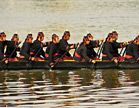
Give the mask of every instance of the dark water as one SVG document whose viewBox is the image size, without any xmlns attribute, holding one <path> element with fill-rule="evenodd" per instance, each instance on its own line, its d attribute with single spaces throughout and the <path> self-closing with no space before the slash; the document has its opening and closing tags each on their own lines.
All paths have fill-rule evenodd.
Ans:
<svg viewBox="0 0 139 108">
<path fill-rule="evenodd" d="M 20 108 L 24 107 L 33 108 L 57 108 L 55 107 L 63 108 L 67 107 L 78 108 L 78 107 L 85 108 L 121 108 L 138 108 L 139 106 L 139 70 L 125 70 L 121 71 L 117 70 L 97 70 L 95 71 L 85 70 L 67 71 L 69 70 L 62 71 L 59 70 L 55 71 L 51 71 L 53 72 L 45 71 L 20 71 L 14 72 L 16 71 L 2 72 L 0 74 L 0 107 L 16 107 Z"/>
</svg>

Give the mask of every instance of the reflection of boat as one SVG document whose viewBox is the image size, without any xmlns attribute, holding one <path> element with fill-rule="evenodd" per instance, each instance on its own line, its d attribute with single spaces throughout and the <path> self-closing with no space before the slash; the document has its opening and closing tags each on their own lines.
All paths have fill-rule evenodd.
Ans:
<svg viewBox="0 0 139 108">
<path fill-rule="evenodd" d="M 97 69 L 139 69 L 139 63 L 137 62 L 132 63 L 128 62 L 119 62 L 117 66 L 114 62 L 110 61 L 109 62 L 103 61 L 97 61 L 95 65 L 94 65 L 91 63 L 82 62 L 68 61 L 60 61 L 55 65 L 54 69 L 79 69 L 83 68 L 94 69 L 92 68 Z M 49 69 L 48 62 L 49 61 L 33 61 L 28 67 L 29 62 L 25 61 L 11 61 L 2 69 L 12 70 L 16 70 L 31 69 Z M 0 67 L 1 69 L 4 64 L 4 62 L 0 62 Z"/>
</svg>

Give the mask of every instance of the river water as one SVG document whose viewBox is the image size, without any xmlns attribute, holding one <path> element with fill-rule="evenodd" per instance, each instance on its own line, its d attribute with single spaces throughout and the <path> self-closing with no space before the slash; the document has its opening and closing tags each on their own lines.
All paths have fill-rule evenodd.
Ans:
<svg viewBox="0 0 139 108">
<path fill-rule="evenodd" d="M 0 107 L 16 107 L 20 108 L 24 107 L 33 108 L 54 108 L 58 107 L 63 108 L 67 107 L 94 108 L 139 108 L 139 70 L 97 70 L 93 71 L 89 70 L 57 70 L 50 72 L 46 70 L 34 71 L 36 70 L 28 71 L 23 71 L 4 71 L 0 73 Z M 81 42 L 83 37 L 87 32 L 91 32 L 94 36 L 94 40 L 95 39 L 105 38 L 110 31 L 114 29 L 118 32 L 119 36 L 118 41 L 127 41 L 131 40 L 139 34 L 139 0 L 72 0 L 0 0 L 0 30 L 5 31 L 7 35 L 7 39 L 11 39 L 12 35 L 16 32 L 18 33 L 21 40 L 24 41 L 27 34 L 31 31 L 33 34 L 35 39 L 40 29 L 45 33 L 45 41 L 50 41 L 52 33 L 56 33 L 61 38 L 64 31 L 68 29 L 71 33 L 71 37 L 68 43 L 77 42 Z"/>
</svg>

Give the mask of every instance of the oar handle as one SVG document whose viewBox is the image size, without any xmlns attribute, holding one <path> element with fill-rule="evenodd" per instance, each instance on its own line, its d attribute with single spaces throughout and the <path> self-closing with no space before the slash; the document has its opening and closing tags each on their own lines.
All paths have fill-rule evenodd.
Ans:
<svg viewBox="0 0 139 108">
<path fill-rule="evenodd" d="M 40 48 L 37 53 L 36 53 L 34 57 L 36 57 L 40 51 L 41 49 L 42 48 L 44 47 L 41 47 Z M 31 60 L 28 65 L 26 70 L 27 70 L 29 66 L 32 62 L 32 60 Z"/>
</svg>

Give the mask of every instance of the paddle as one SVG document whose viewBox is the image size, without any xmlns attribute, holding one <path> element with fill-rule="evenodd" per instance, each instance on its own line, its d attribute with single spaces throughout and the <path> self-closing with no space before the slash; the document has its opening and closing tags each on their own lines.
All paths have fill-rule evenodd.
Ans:
<svg viewBox="0 0 139 108">
<path fill-rule="evenodd" d="M 42 47 L 40 47 L 40 48 L 36 54 L 35 54 L 34 58 L 37 56 L 40 51 Z M 26 69 L 27 71 L 29 66 L 32 62 L 33 61 L 31 61 L 30 61 Z"/>
<path fill-rule="evenodd" d="M 18 43 L 14 49 L 11 54 L 8 58 L 7 60 L 9 60 L 13 54 L 16 50 L 18 46 L 20 43 Z M 5 63 L 2 67 L 0 71 L 2 71 L 4 69 L 7 64 Z"/>
<path fill-rule="evenodd" d="M 49 70 L 51 71 L 51 70 L 60 60 L 61 59 L 72 49 L 70 49 L 64 53 L 54 64 L 52 68 L 51 66 Z M 78 46 L 77 44 L 75 47 L 75 51 Z"/>
<path fill-rule="evenodd" d="M 67 51 L 59 58 L 58 59 L 54 64 L 53 67 L 50 67 L 51 70 L 60 60 L 61 59 L 72 49 L 70 49 Z"/>
<path fill-rule="evenodd" d="M 96 60 L 98 54 L 98 57 L 100 57 L 100 54 L 103 46 L 102 45 L 103 41 L 102 40 L 99 48 L 96 54 L 96 56 L 94 60 Z M 94 67 L 95 63 L 94 62 L 92 67 L 91 70 L 95 68 Z M 101 48 L 101 46 L 102 46 L 102 47 Z"/>
</svg>

